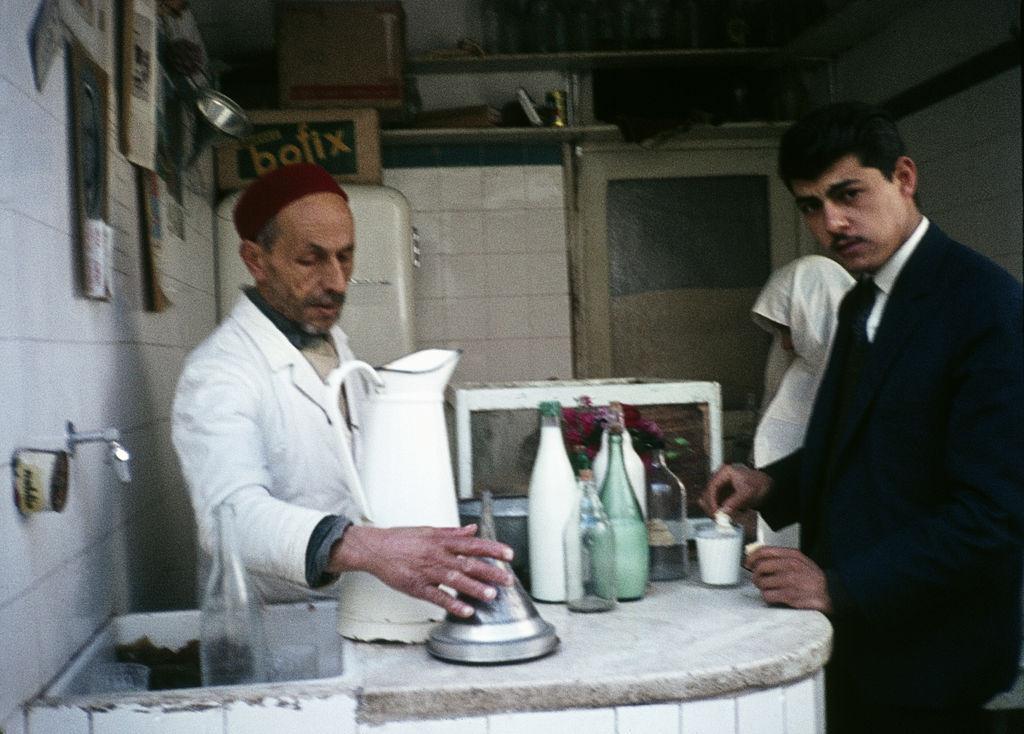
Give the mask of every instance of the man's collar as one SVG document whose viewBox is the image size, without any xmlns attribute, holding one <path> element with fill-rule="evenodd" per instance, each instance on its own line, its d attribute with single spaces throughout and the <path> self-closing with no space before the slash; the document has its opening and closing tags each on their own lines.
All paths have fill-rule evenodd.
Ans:
<svg viewBox="0 0 1024 734">
<path fill-rule="evenodd" d="M 929 225 L 928 217 L 922 215 L 921 220 L 910 236 L 872 276 L 878 289 L 886 294 L 890 293 L 900 272 L 913 253 L 922 238 Z"/>
<path fill-rule="evenodd" d="M 244 288 L 244 293 L 250 300 L 285 336 L 291 344 L 300 350 L 316 345 L 327 338 L 326 334 L 310 333 L 299 323 L 289 318 L 271 306 L 255 287 Z"/>
</svg>

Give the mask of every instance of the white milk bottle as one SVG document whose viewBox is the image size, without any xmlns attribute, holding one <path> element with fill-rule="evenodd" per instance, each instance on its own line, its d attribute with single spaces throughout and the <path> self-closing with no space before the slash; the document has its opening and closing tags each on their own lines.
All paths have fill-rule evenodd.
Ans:
<svg viewBox="0 0 1024 734">
<path fill-rule="evenodd" d="M 528 534 L 531 596 L 539 601 L 550 602 L 563 602 L 566 597 L 563 531 L 572 512 L 576 490 L 576 479 L 563 443 L 561 428 L 561 405 L 556 401 L 546 401 L 539 404 L 541 420 L 539 445 L 530 480 L 528 500 Z"/>
</svg>

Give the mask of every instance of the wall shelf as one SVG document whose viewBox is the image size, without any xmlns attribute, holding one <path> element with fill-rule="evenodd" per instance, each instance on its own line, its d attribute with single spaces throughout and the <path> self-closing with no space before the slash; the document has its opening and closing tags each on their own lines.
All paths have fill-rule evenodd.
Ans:
<svg viewBox="0 0 1024 734">
<path fill-rule="evenodd" d="M 575 142 L 581 140 L 621 140 L 618 126 L 598 124 L 572 127 L 541 127 L 537 128 L 517 127 L 462 128 L 425 128 L 391 129 L 381 131 L 381 141 L 383 145 L 456 144 L 461 143 L 527 143 L 534 144 Z"/>
<path fill-rule="evenodd" d="M 586 142 L 591 143 L 620 143 L 624 140 L 618 126 L 607 124 L 590 125 L 561 128 L 456 128 L 434 129 L 393 129 L 381 131 L 381 144 L 391 146 L 439 144 L 521 143 L 532 144 Z M 675 135 L 665 135 L 665 142 L 676 140 L 712 140 L 721 141 L 777 138 L 792 123 L 788 121 L 758 122 L 731 122 L 718 125 L 696 125 Z"/>
<path fill-rule="evenodd" d="M 748 47 L 715 49 L 672 49 L 522 54 L 502 54 L 448 58 L 417 57 L 407 62 L 407 70 L 414 74 L 451 74 L 512 72 L 521 71 L 564 71 L 571 72 L 610 68 L 673 67 L 751 67 L 772 68 L 786 64 L 787 55 L 777 48 Z"/>
</svg>

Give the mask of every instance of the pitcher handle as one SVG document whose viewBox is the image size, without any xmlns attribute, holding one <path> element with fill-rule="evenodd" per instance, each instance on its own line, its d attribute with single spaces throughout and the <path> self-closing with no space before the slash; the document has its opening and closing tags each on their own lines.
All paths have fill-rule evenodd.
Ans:
<svg viewBox="0 0 1024 734">
<path fill-rule="evenodd" d="M 338 426 L 343 425 L 339 407 L 339 395 L 345 380 L 353 371 L 360 370 L 366 372 L 379 392 L 385 385 L 383 380 L 369 364 L 359 360 L 349 360 L 342 364 L 328 375 L 327 381 L 328 393 L 331 397 L 328 403 L 332 419 Z M 346 451 L 347 459 L 350 464 L 352 479 L 351 491 L 364 516 L 373 523 L 373 518 L 367 497 L 351 451 Z"/>
<path fill-rule="evenodd" d="M 384 381 L 373 367 L 364 361 L 358 360 L 348 360 L 340 365 L 337 369 L 330 374 L 328 378 L 328 382 L 332 387 L 336 388 L 342 384 L 349 374 L 357 370 L 361 370 L 367 373 L 371 380 L 378 389 L 384 387 Z"/>
</svg>

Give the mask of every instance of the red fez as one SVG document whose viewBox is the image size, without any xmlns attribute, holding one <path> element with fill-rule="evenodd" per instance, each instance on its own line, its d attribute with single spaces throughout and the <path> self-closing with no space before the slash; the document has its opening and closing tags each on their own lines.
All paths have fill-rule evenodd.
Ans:
<svg viewBox="0 0 1024 734">
<path fill-rule="evenodd" d="M 234 209 L 234 221 L 236 229 L 242 239 L 254 241 L 258 233 L 267 222 L 286 206 L 304 196 L 320 192 L 336 193 L 348 202 L 348 196 L 329 173 L 321 166 L 311 163 L 299 163 L 282 166 L 264 175 L 249 185 L 239 199 Z"/>
</svg>

